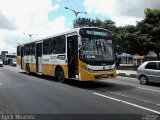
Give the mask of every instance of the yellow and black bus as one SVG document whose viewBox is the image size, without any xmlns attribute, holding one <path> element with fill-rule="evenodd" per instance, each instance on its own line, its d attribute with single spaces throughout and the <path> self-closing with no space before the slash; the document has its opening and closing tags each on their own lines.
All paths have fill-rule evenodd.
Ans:
<svg viewBox="0 0 160 120">
<path fill-rule="evenodd" d="M 83 28 L 78 28 L 59 34 L 48 37 L 32 42 L 24 44 L 17 46 L 17 64 L 21 69 L 26 71 L 27 74 L 30 74 L 30 72 L 36 73 L 40 75 L 44 75 L 55 76 L 60 82 L 64 82 L 67 79 L 72 79 L 82 81 L 87 81 L 102 80 L 116 77 L 115 58 L 113 53 L 112 42 L 112 33 L 107 30 L 101 28 L 89 27 Z"/>
</svg>

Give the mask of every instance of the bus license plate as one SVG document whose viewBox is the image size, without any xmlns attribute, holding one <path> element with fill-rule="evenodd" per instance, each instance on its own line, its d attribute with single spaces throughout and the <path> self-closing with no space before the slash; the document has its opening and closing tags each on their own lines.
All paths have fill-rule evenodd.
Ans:
<svg viewBox="0 0 160 120">
<path fill-rule="evenodd" d="M 106 78 L 110 77 L 110 75 L 101 75 L 101 78 Z"/>
</svg>

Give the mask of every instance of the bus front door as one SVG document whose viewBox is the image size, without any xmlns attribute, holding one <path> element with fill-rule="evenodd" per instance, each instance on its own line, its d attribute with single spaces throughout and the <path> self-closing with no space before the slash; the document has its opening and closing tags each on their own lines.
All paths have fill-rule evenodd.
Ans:
<svg viewBox="0 0 160 120">
<path fill-rule="evenodd" d="M 24 70 L 24 47 L 21 47 L 21 69 Z"/>
<path fill-rule="evenodd" d="M 42 71 L 42 43 L 37 43 L 36 46 L 36 72 L 41 73 Z"/>
<path fill-rule="evenodd" d="M 68 65 L 68 74 L 69 78 L 79 78 L 77 77 L 78 75 L 78 36 L 76 35 L 72 36 L 67 37 L 67 44 L 68 48 L 67 46 L 67 51 Z"/>
</svg>

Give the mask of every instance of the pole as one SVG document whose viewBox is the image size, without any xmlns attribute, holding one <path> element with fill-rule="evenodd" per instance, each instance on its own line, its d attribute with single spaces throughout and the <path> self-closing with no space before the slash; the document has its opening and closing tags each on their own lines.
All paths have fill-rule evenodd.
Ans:
<svg viewBox="0 0 160 120">
<path fill-rule="evenodd" d="M 31 38 L 33 34 L 28 34 L 30 38 L 30 42 L 31 42 Z"/>
<path fill-rule="evenodd" d="M 30 38 L 30 43 L 31 41 L 31 37 L 34 35 L 38 35 L 36 34 L 30 34 L 22 33 L 29 36 Z"/>
<path fill-rule="evenodd" d="M 78 14 L 82 13 L 87 14 L 87 12 L 82 12 L 76 11 L 70 8 L 66 7 L 65 8 L 65 9 L 69 9 L 70 10 L 75 14 L 76 19 L 75 23 L 77 28 L 77 20 Z"/>
</svg>

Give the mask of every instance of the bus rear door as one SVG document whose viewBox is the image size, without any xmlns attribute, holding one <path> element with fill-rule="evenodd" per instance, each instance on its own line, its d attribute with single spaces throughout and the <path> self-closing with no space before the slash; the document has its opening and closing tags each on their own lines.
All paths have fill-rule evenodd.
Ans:
<svg viewBox="0 0 160 120">
<path fill-rule="evenodd" d="M 24 70 L 24 47 L 25 46 L 21 47 L 21 69 Z"/>
<path fill-rule="evenodd" d="M 36 72 L 41 73 L 42 71 L 42 43 L 36 43 Z"/>
</svg>

